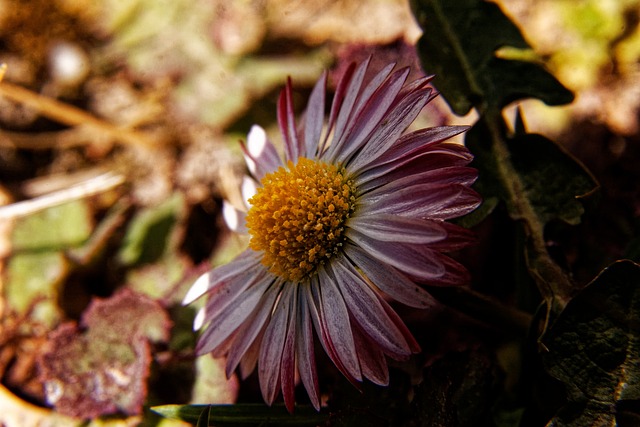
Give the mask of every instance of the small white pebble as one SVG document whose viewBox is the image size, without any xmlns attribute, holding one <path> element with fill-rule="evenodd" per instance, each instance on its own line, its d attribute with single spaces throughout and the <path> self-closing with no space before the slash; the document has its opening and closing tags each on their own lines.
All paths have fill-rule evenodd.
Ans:
<svg viewBox="0 0 640 427">
<path fill-rule="evenodd" d="M 79 85 L 88 76 L 90 69 L 90 65 L 88 55 L 81 47 L 76 44 L 68 42 L 58 42 L 53 45 L 49 51 L 49 68 L 52 79 L 58 84 L 66 86 L 70 86 Z"/>
</svg>

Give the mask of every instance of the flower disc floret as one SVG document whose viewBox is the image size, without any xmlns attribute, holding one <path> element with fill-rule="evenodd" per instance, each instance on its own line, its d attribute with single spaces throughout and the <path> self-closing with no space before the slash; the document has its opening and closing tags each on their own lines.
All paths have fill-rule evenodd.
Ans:
<svg viewBox="0 0 640 427">
<path fill-rule="evenodd" d="M 262 263 L 274 274 L 286 280 L 298 282 L 314 273 L 317 267 L 337 253 L 344 240 L 344 224 L 354 210 L 355 192 L 353 185 L 347 178 L 344 171 L 334 165 L 301 157 L 295 165 L 289 160 L 287 168 L 281 167 L 263 178 L 256 194 L 249 200 L 251 207 L 247 215 L 247 226 L 251 236 L 250 247 L 254 250 L 263 252 Z"/>
</svg>

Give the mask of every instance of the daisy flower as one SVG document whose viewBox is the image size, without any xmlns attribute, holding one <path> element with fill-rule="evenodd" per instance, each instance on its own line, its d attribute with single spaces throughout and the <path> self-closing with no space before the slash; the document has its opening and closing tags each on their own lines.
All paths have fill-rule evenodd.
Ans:
<svg viewBox="0 0 640 427">
<path fill-rule="evenodd" d="M 290 79 L 279 98 L 277 115 L 285 152 L 282 157 L 260 127 L 253 126 L 243 149 L 254 189 L 241 223 L 251 236 L 249 247 L 231 262 L 206 273 L 195 282 L 183 301 L 186 305 L 206 294 L 207 300 L 195 318 L 195 329 L 203 329 L 197 344 L 196 353 L 226 356 L 226 372 L 229 377 L 238 367 L 244 378 L 257 367 L 261 391 L 267 404 L 273 404 L 281 389 L 287 409 L 293 412 L 296 377 L 302 382 L 315 409 L 321 408 L 314 350 L 314 332 L 326 353 L 343 375 L 356 386 L 364 377 L 377 384 L 388 385 L 389 375 L 386 357 L 403 360 L 420 350 L 416 340 L 387 301 L 394 300 L 409 306 L 428 309 L 436 303 L 421 284 L 449 286 L 464 284 L 468 279 L 465 268 L 443 253 L 461 248 L 471 240 L 470 232 L 445 221 L 476 209 L 481 199 L 470 187 L 478 175 L 476 170 L 467 166 L 473 157 L 463 145 L 445 141 L 468 128 L 460 126 L 442 126 L 404 133 L 425 105 L 437 95 L 428 86 L 429 77 L 406 83 L 409 68 L 395 70 L 391 63 L 364 84 L 369 61 L 348 67 L 336 89 L 325 125 L 326 74 L 317 82 L 310 96 L 304 119 L 297 125 L 294 115 Z"/>
</svg>

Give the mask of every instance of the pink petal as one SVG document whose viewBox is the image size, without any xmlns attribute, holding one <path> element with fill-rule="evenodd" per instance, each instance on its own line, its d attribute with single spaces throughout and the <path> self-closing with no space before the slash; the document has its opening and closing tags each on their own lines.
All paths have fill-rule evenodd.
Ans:
<svg viewBox="0 0 640 427">
<path fill-rule="evenodd" d="M 393 267 L 384 263 L 379 262 L 377 259 L 373 258 L 364 251 L 356 246 L 349 244 L 344 249 L 346 255 L 356 267 L 362 271 L 362 272 L 371 283 L 383 292 L 397 301 L 409 306 L 426 309 L 435 306 L 436 302 L 430 294 Z"/>
<path fill-rule="evenodd" d="M 425 283 L 434 286 L 465 286 L 470 284 L 471 280 L 470 275 L 467 269 L 459 263 L 446 255 L 439 253 L 438 257 L 441 263 L 445 266 L 446 272 L 443 276 Z"/>
<path fill-rule="evenodd" d="M 242 293 L 242 298 L 237 298 L 230 303 L 224 310 L 210 314 L 211 322 L 200 337 L 197 344 L 196 349 L 196 354 L 204 354 L 212 351 L 224 342 L 249 316 L 257 306 L 263 294 L 274 279 L 268 276 L 258 283 L 257 283 Z"/>
<path fill-rule="evenodd" d="M 256 258 L 254 250 L 246 250 L 235 258 L 232 262 L 218 267 L 200 276 L 191 287 L 183 299 L 182 304 L 186 305 L 196 300 L 214 288 L 222 286 L 233 278 L 241 275 L 245 275 L 249 272 L 255 272 L 257 266 L 260 265 L 260 261 Z"/>
<path fill-rule="evenodd" d="M 358 207 L 360 215 L 387 214 L 409 216 L 417 218 L 424 218 L 446 220 L 464 215 L 476 209 L 481 202 L 480 196 L 473 190 L 466 186 L 457 184 L 447 185 L 418 184 L 413 186 L 407 187 L 394 191 L 388 191 L 383 187 L 372 191 L 359 199 L 361 203 Z"/>
<path fill-rule="evenodd" d="M 320 282 L 320 274 L 311 278 L 311 292 L 306 295 L 309 309 L 313 323 L 322 345 L 326 353 L 343 375 L 356 387 L 361 380 L 359 368 L 357 368 L 357 358 L 354 353 L 349 354 L 339 355 L 338 350 L 342 341 L 348 341 L 350 338 L 343 338 L 341 342 L 340 337 L 341 336 L 337 336 L 338 344 L 334 344 L 334 341 L 330 334 L 333 330 L 333 325 L 330 330 L 328 324 L 324 306 L 327 302 L 323 300 L 320 289 L 325 281 Z M 342 311 L 347 311 L 341 298 L 338 303 Z M 346 325 L 342 324 L 341 328 L 349 328 L 348 313 L 347 315 Z M 350 331 L 345 333 L 347 337 L 351 335 Z M 347 359 L 347 364 L 343 363 L 343 358 Z M 339 335 L 346 332 L 340 331 Z M 331 319 L 333 323 L 336 319 Z M 353 362 L 355 357 L 356 363 Z M 347 343 L 346 347 L 350 347 Z"/>
<path fill-rule="evenodd" d="M 362 333 L 357 326 L 353 328 L 354 339 L 358 350 L 358 355 L 363 375 L 374 383 L 383 386 L 389 385 L 389 373 L 385 355 L 379 347 Z"/>
<path fill-rule="evenodd" d="M 395 215 L 383 214 L 375 214 L 371 215 L 357 215 L 350 218 L 346 224 L 348 227 L 358 231 L 363 234 L 375 239 L 383 241 L 401 241 L 406 243 L 427 244 L 443 240 L 447 235 L 446 231 L 438 223 L 428 220 L 403 217 Z"/>
<path fill-rule="evenodd" d="M 334 95 L 325 136 L 319 145 L 318 150 L 319 155 L 322 156 L 325 152 L 327 148 L 328 139 L 331 134 L 346 96 L 352 83 L 352 78 L 354 77 L 355 63 L 351 63 L 347 68 L 338 83 Z M 357 68 L 366 70 L 368 60 Z M 356 75 L 356 79 L 358 79 L 358 75 L 362 74 L 360 80 L 364 77 L 364 73 L 359 71 Z M 358 91 L 353 92 L 354 101 Z"/>
<path fill-rule="evenodd" d="M 442 142 L 442 141 L 467 129 L 463 127 L 444 127 L 427 129 L 400 137 L 396 145 L 390 147 L 386 153 L 363 167 L 356 176 L 355 183 L 359 187 L 371 180 L 381 178 L 397 170 L 399 174 L 406 169 L 416 172 L 454 166 L 466 166 L 473 158 L 472 154 L 463 146 L 459 144 Z M 424 135 L 424 145 L 413 144 L 400 145 L 402 141 L 407 139 L 421 143 Z M 411 162 L 415 162 L 414 166 L 410 168 Z M 432 132 L 425 132 L 434 129 Z"/>
<path fill-rule="evenodd" d="M 242 379 L 246 379 L 255 369 L 258 360 L 260 349 L 266 328 L 266 324 L 251 345 L 242 358 L 239 365 L 240 373 Z"/>
<path fill-rule="evenodd" d="M 282 353 L 282 358 L 280 370 L 280 381 L 285 405 L 290 413 L 294 412 L 295 398 L 294 394 L 295 388 L 295 373 L 296 371 L 295 352 L 296 329 L 298 306 L 298 288 L 297 284 L 290 284 L 286 284 L 292 288 L 292 294 L 289 298 L 291 301 L 289 312 L 289 318 L 286 333 L 286 337 Z"/>
<path fill-rule="evenodd" d="M 324 73 L 314 87 L 311 93 L 307 107 L 306 112 L 304 131 L 304 157 L 313 158 L 316 156 L 322 132 L 324 122 L 325 108 L 326 80 L 328 76 Z"/>
<path fill-rule="evenodd" d="M 387 315 L 392 322 L 396 325 L 401 332 L 405 338 L 410 348 L 411 352 L 415 354 L 420 352 L 421 350 L 419 345 L 409 330 L 399 316 L 387 302 L 380 298 L 380 302 Z"/>
<path fill-rule="evenodd" d="M 380 122 L 385 116 L 388 110 L 393 103 L 401 89 L 409 73 L 409 69 L 404 69 L 395 72 L 382 84 L 364 105 L 361 112 L 359 111 L 351 123 L 352 128 L 347 128 L 343 136 L 335 145 L 329 147 L 329 159 L 336 163 L 343 164 L 363 145 L 371 133 L 379 126 Z"/>
<path fill-rule="evenodd" d="M 296 127 L 293 107 L 291 78 L 289 78 L 285 87 L 281 93 L 278 102 L 277 118 L 280 129 L 284 139 L 285 147 L 286 160 L 296 161 L 300 154 L 301 148 Z"/>
<path fill-rule="evenodd" d="M 257 283 L 267 282 L 267 284 L 274 280 L 273 276 L 260 264 L 245 272 L 245 274 L 236 276 L 221 284 L 209 292 L 208 298 L 205 304 L 206 312 L 205 318 L 203 319 L 204 323 L 208 323 L 235 301 L 242 297 L 243 293 L 249 288 L 253 286 Z"/>
<path fill-rule="evenodd" d="M 280 291 L 280 286 L 271 286 L 265 293 L 259 303 L 257 308 L 250 317 L 246 320 L 238 331 L 237 336 L 230 348 L 228 352 L 226 366 L 226 374 L 229 378 L 236 368 L 244 355 L 252 345 L 260 333 L 264 330 L 267 320 L 271 314 L 276 298 Z"/>
<path fill-rule="evenodd" d="M 268 406 L 272 404 L 279 391 L 280 385 L 280 373 L 283 351 L 286 338 L 288 321 L 292 308 L 292 297 L 293 287 L 285 283 L 282 292 L 266 330 L 260 350 L 258 365 L 258 372 L 261 391 L 264 399 Z"/>
<path fill-rule="evenodd" d="M 435 242 L 429 245 L 431 248 L 436 250 L 445 252 L 459 250 L 477 242 L 477 235 L 472 231 L 454 224 L 446 222 L 441 222 L 440 225 L 446 230 L 447 238 L 439 242 Z"/>
<path fill-rule="evenodd" d="M 430 94 L 432 89 L 423 89 L 410 94 L 404 98 L 392 109 L 386 113 L 382 122 L 373 132 L 360 147 L 353 147 L 359 150 L 348 165 L 350 171 L 357 174 L 362 169 L 368 168 L 368 166 L 371 162 L 380 157 L 392 147 L 400 136 L 415 119 L 419 113 L 428 102 L 434 98 Z"/>
<path fill-rule="evenodd" d="M 350 376 L 358 381 L 362 380 L 360 368 L 358 363 L 357 354 L 351 331 L 348 309 L 334 279 L 329 277 L 326 271 L 322 271 L 318 274 L 320 282 L 320 320 L 324 325 L 327 332 L 327 340 L 331 343 L 331 347 L 335 349 L 335 353 L 344 368 Z"/>
<path fill-rule="evenodd" d="M 363 194 L 375 189 L 382 187 L 386 189 L 407 187 L 411 185 L 424 184 L 440 185 L 459 184 L 467 186 L 471 186 L 477 178 L 478 174 L 477 169 L 464 166 L 454 166 L 435 169 L 425 169 L 423 165 L 417 162 L 411 162 L 401 169 L 397 169 L 376 179 L 373 179 L 357 187 L 359 194 Z"/>
<path fill-rule="evenodd" d="M 296 330 L 296 350 L 298 366 L 298 370 L 302 382 L 306 389 L 312 404 L 316 410 L 320 410 L 320 404 L 318 380 L 315 362 L 314 345 L 312 325 L 308 304 L 308 299 L 310 295 L 309 283 L 300 284 L 298 303 L 299 304 L 298 323 Z"/>
<path fill-rule="evenodd" d="M 341 288 L 344 299 L 349 311 L 363 332 L 387 354 L 397 359 L 407 358 L 411 353 L 409 347 L 402 334 L 388 317 L 380 303 L 380 299 L 361 277 L 350 266 L 345 259 L 337 260 L 330 265 Z"/>
<path fill-rule="evenodd" d="M 445 268 L 437 257 L 433 255 L 436 253 L 421 245 L 404 244 L 397 242 L 383 242 L 364 235 L 352 229 L 348 229 L 346 235 L 353 242 L 373 257 L 396 268 L 412 277 L 427 281 L 440 277 L 445 273 Z"/>
</svg>

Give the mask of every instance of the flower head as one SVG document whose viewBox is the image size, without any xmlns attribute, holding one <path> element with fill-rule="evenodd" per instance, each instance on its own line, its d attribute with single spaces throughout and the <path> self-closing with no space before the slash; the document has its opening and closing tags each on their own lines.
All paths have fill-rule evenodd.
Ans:
<svg viewBox="0 0 640 427">
<path fill-rule="evenodd" d="M 207 302 L 196 318 L 196 326 L 204 329 L 198 341 L 197 352 L 227 357 L 227 376 L 239 366 L 243 377 L 252 372 L 257 364 L 262 395 L 270 405 L 282 390 L 287 409 L 293 411 L 296 370 L 316 410 L 320 405 L 314 349 L 314 333 L 336 367 L 355 385 L 364 378 L 378 384 L 388 384 L 387 356 L 400 361 L 419 351 L 418 343 L 386 300 L 391 299 L 413 307 L 430 308 L 435 301 L 420 285 L 462 285 L 467 279 L 466 269 L 443 253 L 457 249 L 471 241 L 469 231 L 445 221 L 475 210 L 481 199 L 470 187 L 476 178 L 476 170 L 467 166 L 473 157 L 464 146 L 445 140 L 466 130 L 466 126 L 442 126 L 404 133 L 424 106 L 436 96 L 425 77 L 407 84 L 408 69 L 393 71 L 393 63 L 382 70 L 368 84 L 363 84 L 369 61 L 349 67 L 336 88 L 327 124 L 324 119 L 326 75 L 318 81 L 311 94 L 304 120 L 298 125 L 294 118 L 290 80 L 283 91 L 278 103 L 278 121 L 284 140 L 284 159 L 260 128 L 253 127 L 244 150 L 254 189 L 243 223 L 251 236 L 249 248 L 231 262 L 202 275 L 187 293 L 185 304 L 207 294 Z"/>
</svg>

